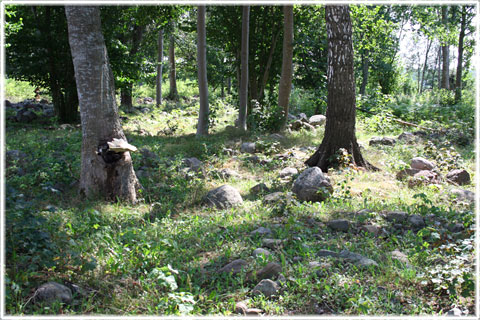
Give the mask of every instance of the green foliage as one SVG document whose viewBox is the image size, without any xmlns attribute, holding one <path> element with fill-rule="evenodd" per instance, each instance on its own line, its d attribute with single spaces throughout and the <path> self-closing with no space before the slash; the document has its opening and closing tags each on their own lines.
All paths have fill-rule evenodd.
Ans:
<svg viewBox="0 0 480 320">
<path fill-rule="evenodd" d="M 438 147 L 433 143 L 431 141 L 427 141 L 424 151 L 426 157 L 433 160 L 443 173 L 446 173 L 454 169 L 462 168 L 462 159 L 460 155 L 450 143 L 448 142 Z"/>
<path fill-rule="evenodd" d="M 251 113 L 247 116 L 247 126 L 250 130 L 254 131 L 263 132 L 270 132 L 279 130 L 283 119 L 282 113 L 283 109 L 275 104 L 273 105 L 266 104 L 261 104 L 257 101 L 253 100 L 252 103 Z"/>
</svg>

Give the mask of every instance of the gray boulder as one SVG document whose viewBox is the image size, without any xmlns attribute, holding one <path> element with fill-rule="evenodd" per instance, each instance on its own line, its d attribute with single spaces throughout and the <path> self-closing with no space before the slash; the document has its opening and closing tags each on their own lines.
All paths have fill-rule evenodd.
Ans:
<svg viewBox="0 0 480 320">
<path fill-rule="evenodd" d="M 333 191 L 333 187 L 331 186 L 329 178 L 322 172 L 320 168 L 316 167 L 312 167 L 307 169 L 301 173 L 295 181 L 292 190 L 297 196 L 299 200 L 316 202 L 325 200 Z"/>
<path fill-rule="evenodd" d="M 466 185 L 471 183 L 471 180 L 470 175 L 466 170 L 462 169 L 457 169 L 449 171 L 446 176 L 447 180 L 447 181 L 451 181 L 458 185 Z"/>
<path fill-rule="evenodd" d="M 392 261 L 393 260 L 395 260 L 401 262 L 405 264 L 409 264 L 408 256 L 402 252 L 398 250 L 395 250 L 390 253 Z"/>
<path fill-rule="evenodd" d="M 336 231 L 340 231 L 347 232 L 350 226 L 350 222 L 346 220 L 342 219 L 338 219 L 336 220 L 332 220 L 328 222 L 327 221 L 327 226 L 333 230 Z"/>
<path fill-rule="evenodd" d="M 328 250 L 319 250 L 316 255 L 319 257 L 338 257 L 339 254 L 336 252 Z"/>
<path fill-rule="evenodd" d="M 269 194 L 264 197 L 264 202 L 268 204 L 272 204 L 277 202 L 283 199 L 284 197 L 284 193 L 282 192 L 277 192 Z"/>
<path fill-rule="evenodd" d="M 314 115 L 310 117 L 308 121 L 309 121 L 310 124 L 314 126 L 318 126 L 322 125 L 326 123 L 326 117 L 323 115 Z"/>
<path fill-rule="evenodd" d="M 214 206 L 221 209 L 229 208 L 243 203 L 243 200 L 238 190 L 228 185 L 224 185 L 210 191 L 205 197 L 205 201 L 208 206 Z"/>
<path fill-rule="evenodd" d="M 183 159 L 183 164 L 192 170 L 192 171 L 197 172 L 203 168 L 203 163 L 198 159 L 194 157 L 190 158 L 187 158 Z"/>
<path fill-rule="evenodd" d="M 219 171 L 220 176 L 224 178 L 225 179 L 232 178 L 236 178 L 240 177 L 240 174 L 234 170 L 227 168 L 225 168 Z"/>
<path fill-rule="evenodd" d="M 245 268 L 246 268 L 248 264 L 245 260 L 241 259 L 236 259 L 223 267 L 216 272 L 219 273 L 231 273 L 234 275 L 238 274 L 239 273 Z"/>
<path fill-rule="evenodd" d="M 25 109 L 20 109 L 17 113 L 15 117 L 17 122 L 28 123 L 38 118 L 38 117 L 35 112 L 32 111 L 28 109 L 24 108 Z"/>
<path fill-rule="evenodd" d="M 380 235 L 382 231 L 382 229 L 380 226 L 372 224 L 373 225 L 365 225 L 360 228 L 360 230 L 361 230 L 368 233 L 373 235 L 376 236 Z"/>
<path fill-rule="evenodd" d="M 413 134 L 409 132 L 404 132 L 400 134 L 397 139 L 402 141 L 411 142 L 415 141 L 416 140 L 416 136 Z"/>
<path fill-rule="evenodd" d="M 283 241 L 280 239 L 270 239 L 266 238 L 268 239 L 262 239 L 262 246 L 266 247 L 273 250 L 274 249 L 275 249 L 283 244 Z"/>
<path fill-rule="evenodd" d="M 415 169 L 424 170 L 431 170 L 435 167 L 433 163 L 421 157 L 416 157 L 412 159 L 411 160 L 411 168 Z"/>
<path fill-rule="evenodd" d="M 475 201 L 475 193 L 471 191 L 462 189 L 453 189 L 449 192 L 453 195 L 458 199 L 461 200 L 465 200 L 473 202 Z"/>
<path fill-rule="evenodd" d="M 35 303 L 44 303 L 51 304 L 57 301 L 68 304 L 72 303 L 72 294 L 71 290 L 67 287 L 63 285 L 56 282 L 49 282 L 42 285 L 35 291 L 34 298 Z"/>
<path fill-rule="evenodd" d="M 425 227 L 425 222 L 422 216 L 418 215 L 412 215 L 408 217 L 408 221 L 411 226 L 415 229 L 420 229 L 424 227 Z"/>
<path fill-rule="evenodd" d="M 256 147 L 255 143 L 250 142 L 246 142 L 242 144 L 240 149 L 242 153 L 252 153 L 252 154 L 256 152 Z"/>
<path fill-rule="evenodd" d="M 399 171 L 396 175 L 397 180 L 402 180 L 409 176 L 412 177 L 416 174 L 422 170 L 410 168 L 406 168 L 406 169 Z"/>
<path fill-rule="evenodd" d="M 406 212 L 398 211 L 395 211 L 391 212 L 387 212 L 385 216 L 385 219 L 390 222 L 403 222 L 407 220 L 408 216 Z"/>
<path fill-rule="evenodd" d="M 269 297 L 274 295 L 278 292 L 279 288 L 278 284 L 275 282 L 269 279 L 263 279 L 256 285 L 252 291 L 253 296 L 254 295 L 258 295 L 262 294 L 266 297 Z"/>
<path fill-rule="evenodd" d="M 369 145 L 371 146 L 376 145 L 388 145 L 390 146 L 395 144 L 395 139 L 387 137 L 374 137 L 369 141 Z"/>
</svg>

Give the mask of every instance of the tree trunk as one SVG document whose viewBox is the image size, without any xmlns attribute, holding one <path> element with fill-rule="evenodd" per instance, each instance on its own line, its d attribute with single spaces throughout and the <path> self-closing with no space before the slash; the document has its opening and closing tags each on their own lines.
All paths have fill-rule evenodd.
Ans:
<svg viewBox="0 0 480 320">
<path fill-rule="evenodd" d="M 420 93 L 424 92 L 423 91 L 423 87 L 425 78 L 425 73 L 427 68 L 428 56 L 429 52 L 432 42 L 431 40 L 427 40 L 427 48 L 426 50 L 424 63 L 421 80 L 420 85 Z"/>
<path fill-rule="evenodd" d="M 280 33 L 281 29 L 279 29 L 275 35 L 273 35 L 272 39 L 272 43 L 270 49 L 269 56 L 265 68 L 262 79 L 261 86 L 258 91 L 259 95 L 258 99 L 261 101 L 263 99 L 264 95 L 264 91 L 266 87 L 267 81 L 268 83 L 269 74 L 273 60 L 273 58 L 278 40 Z"/>
<path fill-rule="evenodd" d="M 133 83 L 128 83 L 123 85 L 125 86 L 121 88 L 120 97 L 120 101 L 121 106 L 125 109 L 125 112 L 129 113 L 133 111 L 133 102 L 132 98 L 133 88 Z"/>
<path fill-rule="evenodd" d="M 169 62 L 170 66 L 169 79 L 170 88 L 169 95 L 169 99 L 174 100 L 178 100 L 178 95 L 176 79 L 176 74 L 175 53 L 175 39 L 173 31 L 173 27 L 172 29 L 172 33 L 170 34 L 169 41 Z"/>
<path fill-rule="evenodd" d="M 326 5 L 325 10 L 328 43 L 327 84 L 328 89 L 325 134 L 321 144 L 318 149 L 305 163 L 309 166 L 317 166 L 325 173 L 329 168 L 338 165 L 335 156 L 343 147 L 351 156 L 351 161 L 354 165 L 371 169 L 377 169 L 363 159 L 355 134 L 355 122 L 356 114 L 355 91 L 354 63 L 352 37 L 352 25 L 349 12 L 349 6 L 345 5 L 340 6 Z"/>
<path fill-rule="evenodd" d="M 278 105 L 282 110 L 282 118 L 281 129 L 284 129 L 286 125 L 288 116 L 290 95 L 292 86 L 293 70 L 293 42 L 294 38 L 293 29 L 293 6 L 289 5 L 283 6 L 284 16 L 284 31 L 283 48 L 282 67 L 281 76 L 279 84 Z"/>
<path fill-rule="evenodd" d="M 362 56 L 362 81 L 360 89 L 360 95 L 365 95 L 367 83 L 368 83 L 368 74 L 369 70 L 368 57 L 367 59 L 368 54 L 363 53 Z"/>
<path fill-rule="evenodd" d="M 196 136 L 199 137 L 204 136 L 208 134 L 208 116 L 209 112 L 208 97 L 207 68 L 206 53 L 206 27 L 205 23 L 206 13 L 206 6 L 198 6 L 197 19 L 197 56 L 198 78 L 200 101 L 200 106 L 198 122 Z"/>
<path fill-rule="evenodd" d="M 248 87 L 248 58 L 249 50 L 248 46 L 249 42 L 249 24 L 250 6 L 243 6 L 242 21 L 242 27 L 241 60 L 241 79 L 239 97 L 239 106 L 238 127 L 243 131 L 247 131 L 247 109 Z"/>
<path fill-rule="evenodd" d="M 445 89 L 449 89 L 449 47 L 446 43 L 442 47 L 442 77 L 441 88 Z M 442 23 L 443 23 L 446 28 L 448 24 L 448 17 L 447 15 L 448 11 L 448 7 L 443 5 L 442 10 Z"/>
<path fill-rule="evenodd" d="M 463 61 L 464 41 L 466 25 L 466 10 L 465 6 L 462 6 L 461 21 L 460 31 L 458 45 L 458 54 L 456 74 L 455 93 L 455 103 L 457 103 L 461 100 L 462 90 L 462 83 Z"/>
<path fill-rule="evenodd" d="M 438 51 L 438 56 L 437 54 L 438 59 L 437 70 L 437 74 L 438 88 L 441 89 L 441 87 L 442 81 L 441 83 L 442 77 L 441 67 L 442 57 L 442 48 L 443 47 L 439 46 Z"/>
<path fill-rule="evenodd" d="M 102 196 L 112 200 L 120 199 L 135 202 L 137 181 L 133 168 L 131 157 L 129 152 L 118 153 L 108 152 L 106 157 L 100 156 L 96 153 L 101 147 L 104 151 L 108 147 L 107 142 L 114 138 L 126 140 L 120 123 L 116 104 L 113 74 L 109 64 L 107 51 L 101 29 L 99 6 L 66 6 L 65 9 L 68 25 L 69 41 L 72 54 L 80 106 L 82 129 L 82 143 L 80 189 L 81 194 L 89 197 L 94 196 Z"/>
<path fill-rule="evenodd" d="M 231 77 L 228 77 L 227 80 L 227 93 L 230 94 L 231 94 Z"/>
<path fill-rule="evenodd" d="M 162 103 L 162 88 L 163 66 L 163 29 L 159 30 L 157 45 L 158 50 L 157 55 L 157 62 L 156 73 L 157 71 L 156 80 L 156 106 L 159 107 Z"/>
</svg>

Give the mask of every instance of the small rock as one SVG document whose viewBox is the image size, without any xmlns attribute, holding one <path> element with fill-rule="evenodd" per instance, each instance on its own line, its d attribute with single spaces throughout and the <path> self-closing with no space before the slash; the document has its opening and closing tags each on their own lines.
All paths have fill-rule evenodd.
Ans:
<svg viewBox="0 0 480 320">
<path fill-rule="evenodd" d="M 34 120 L 38 117 L 35 112 L 32 111 L 26 108 L 22 109 L 20 109 L 17 113 L 15 117 L 17 122 L 28 123 Z"/>
<path fill-rule="evenodd" d="M 246 304 L 243 302 L 237 302 L 235 308 L 235 313 L 240 314 L 246 315 L 246 312 L 248 308 Z"/>
<path fill-rule="evenodd" d="M 349 230 L 350 225 L 349 221 L 341 219 L 337 219 L 339 220 L 332 220 L 328 222 L 327 221 L 327 226 L 333 230 L 337 231 L 341 231 L 345 232 Z"/>
<path fill-rule="evenodd" d="M 457 307 L 454 307 L 454 308 L 448 311 L 447 315 L 450 316 L 462 316 L 463 314 L 461 310 Z"/>
<path fill-rule="evenodd" d="M 241 177 L 240 176 L 240 174 L 234 170 L 227 168 L 220 170 L 219 175 L 226 179 L 234 177 L 235 178 Z"/>
<path fill-rule="evenodd" d="M 416 139 L 415 135 L 409 132 L 404 132 L 400 134 L 397 139 L 399 140 L 403 140 L 408 142 L 412 142 L 416 140 Z"/>
<path fill-rule="evenodd" d="M 376 236 L 377 236 L 381 233 L 382 229 L 380 226 L 376 225 L 365 225 L 361 227 L 361 229 L 362 231 L 367 232 Z"/>
<path fill-rule="evenodd" d="M 227 155 L 232 156 L 237 153 L 232 149 L 230 148 L 224 148 L 222 151 L 223 153 Z"/>
<path fill-rule="evenodd" d="M 396 260 L 406 264 L 410 263 L 409 262 L 407 255 L 398 250 L 395 250 L 391 252 L 391 256 L 392 260 Z"/>
<path fill-rule="evenodd" d="M 425 227 L 425 222 L 422 216 L 418 215 L 411 215 L 408 219 L 408 221 L 413 228 L 416 229 L 420 229 L 424 227 Z"/>
<path fill-rule="evenodd" d="M 271 139 L 276 140 L 280 140 L 284 139 L 284 136 L 280 134 L 276 133 L 272 133 L 274 134 L 270 134 L 269 137 Z"/>
<path fill-rule="evenodd" d="M 279 174 L 280 177 L 283 178 L 292 176 L 298 174 L 298 170 L 296 168 L 288 167 L 283 169 L 282 169 Z"/>
<path fill-rule="evenodd" d="M 462 169 L 456 169 L 447 173 L 446 177 L 448 181 L 452 181 L 458 185 L 466 185 L 471 183 L 471 179 L 469 174 L 466 170 Z"/>
<path fill-rule="evenodd" d="M 256 285 L 252 291 L 252 294 L 255 295 L 263 294 L 264 296 L 269 297 L 276 294 L 278 292 L 279 288 L 278 284 L 275 282 L 269 279 L 262 279 L 259 284 Z"/>
<path fill-rule="evenodd" d="M 392 222 L 404 222 L 407 218 L 408 216 L 406 212 L 398 211 L 395 211 L 391 212 L 387 212 L 385 218 L 387 221 Z"/>
<path fill-rule="evenodd" d="M 270 191 L 270 190 L 266 185 L 265 183 L 259 183 L 250 189 L 250 193 L 254 194 L 263 193 Z"/>
<path fill-rule="evenodd" d="M 183 164 L 192 170 L 192 171 L 197 172 L 203 168 L 203 163 L 198 159 L 194 157 L 190 158 L 183 159 Z"/>
<path fill-rule="evenodd" d="M 232 273 L 234 276 L 242 271 L 242 269 L 246 268 L 248 264 L 245 260 L 241 259 L 236 259 L 238 260 L 235 260 L 226 265 L 217 271 L 217 273 Z"/>
<path fill-rule="evenodd" d="M 416 174 L 422 170 L 410 168 L 406 168 L 406 169 L 399 171 L 396 175 L 396 179 L 398 180 L 402 180 L 409 176 L 413 177 Z"/>
<path fill-rule="evenodd" d="M 421 157 L 416 157 L 411 160 L 411 168 L 415 169 L 424 170 L 431 170 L 434 168 L 434 164 L 431 162 Z"/>
<path fill-rule="evenodd" d="M 257 258 L 258 257 L 262 256 L 262 255 L 266 257 L 270 255 L 271 254 L 270 251 L 262 248 L 258 248 L 254 250 L 252 255 Z"/>
<path fill-rule="evenodd" d="M 264 311 L 262 309 L 254 308 L 248 308 L 246 311 L 246 315 L 261 315 Z"/>
<path fill-rule="evenodd" d="M 316 202 L 317 201 L 323 201 L 333 192 L 333 188 L 330 183 L 329 178 L 322 172 L 320 168 L 316 167 L 312 167 L 307 169 L 301 173 L 295 181 L 292 190 L 297 196 L 299 200 Z"/>
<path fill-rule="evenodd" d="M 378 264 L 373 260 L 365 257 L 359 254 L 354 253 L 347 250 L 342 250 L 338 256 L 358 266 L 364 267 L 373 266 L 378 266 Z"/>
<path fill-rule="evenodd" d="M 240 149 L 242 153 L 252 153 L 252 154 L 256 152 L 256 147 L 255 143 L 250 142 L 246 142 L 242 144 Z"/>
<path fill-rule="evenodd" d="M 457 223 L 450 225 L 447 227 L 450 232 L 455 233 L 464 231 L 464 225 L 461 223 Z"/>
<path fill-rule="evenodd" d="M 297 263 L 303 261 L 303 257 L 298 256 L 294 256 L 296 257 L 293 257 L 292 261 L 295 263 Z"/>
<path fill-rule="evenodd" d="M 475 200 L 475 193 L 471 191 L 462 189 L 452 189 L 450 192 L 451 194 L 456 196 L 459 200 L 468 200 L 472 202 L 476 201 Z"/>
<path fill-rule="evenodd" d="M 418 136 L 427 136 L 427 132 L 421 130 L 413 132 L 413 135 Z"/>
<path fill-rule="evenodd" d="M 282 240 L 278 239 L 270 239 L 266 238 L 268 239 L 262 239 L 262 246 L 266 247 L 270 249 L 274 249 L 280 246 L 283 242 Z"/>
<path fill-rule="evenodd" d="M 395 144 L 395 139 L 387 137 L 374 137 L 369 141 L 369 145 L 371 146 L 376 145 L 388 145 L 390 146 Z"/>
<path fill-rule="evenodd" d="M 319 250 L 316 255 L 319 257 L 338 257 L 339 254 L 336 252 L 328 250 Z"/>
<path fill-rule="evenodd" d="M 263 227 L 259 227 L 258 229 L 254 230 L 250 233 L 250 236 L 255 236 L 260 235 L 258 236 L 268 235 L 272 234 L 272 233 L 271 229 Z"/>
<path fill-rule="evenodd" d="M 308 123 L 305 123 L 304 121 L 303 125 L 303 129 L 307 130 L 308 131 L 314 131 L 315 129 L 316 128 L 312 125 Z"/>
<path fill-rule="evenodd" d="M 309 120 L 308 120 L 311 125 L 315 126 L 319 126 L 325 124 L 326 120 L 326 117 L 323 115 L 314 115 L 310 117 Z"/>
<path fill-rule="evenodd" d="M 308 263 L 309 268 L 313 269 L 314 268 L 318 268 L 322 266 L 322 264 L 318 261 L 312 261 Z"/>
<path fill-rule="evenodd" d="M 269 194 L 264 197 L 264 202 L 268 204 L 272 204 L 277 202 L 284 198 L 284 193 L 282 192 L 277 192 Z"/>
<path fill-rule="evenodd" d="M 56 301 L 59 301 L 63 303 L 70 304 L 72 301 L 72 294 L 71 290 L 67 287 L 63 285 L 56 282 L 49 282 L 40 286 L 35 292 L 34 297 L 34 301 L 37 303 L 46 302 L 44 303 L 50 304 Z"/>
<path fill-rule="evenodd" d="M 243 203 L 243 200 L 238 190 L 228 185 L 224 185 L 210 191 L 205 197 L 205 201 L 208 206 L 214 206 L 221 209 L 229 208 Z"/>
<path fill-rule="evenodd" d="M 295 115 L 288 113 L 288 119 L 289 121 L 293 121 L 297 120 L 297 117 Z"/>
<path fill-rule="evenodd" d="M 267 279 L 274 279 L 282 272 L 282 268 L 280 264 L 273 262 L 269 262 L 267 265 L 256 273 L 256 279 L 260 280 Z"/>
</svg>

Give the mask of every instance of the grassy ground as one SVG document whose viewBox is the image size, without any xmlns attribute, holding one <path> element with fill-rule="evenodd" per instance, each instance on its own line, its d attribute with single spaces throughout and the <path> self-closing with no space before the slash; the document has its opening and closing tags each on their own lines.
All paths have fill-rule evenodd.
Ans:
<svg viewBox="0 0 480 320">
<path fill-rule="evenodd" d="M 278 172 L 289 165 L 304 170 L 303 163 L 314 151 L 323 138 L 323 129 L 288 133 L 279 141 L 273 140 L 266 134 L 241 134 L 227 126 L 233 123 L 236 112 L 227 99 L 214 101 L 217 110 L 214 126 L 209 137 L 198 139 L 194 137 L 199 100 L 188 95 L 176 103 L 167 100 L 159 110 L 147 104 L 149 111 L 126 115 L 123 124 L 129 142 L 140 149 L 145 148 L 156 154 L 159 158 L 147 158 L 139 152 L 132 155 L 136 172 L 142 171 L 140 201 L 137 205 L 81 200 L 76 189 L 80 163 L 81 131 L 78 127 L 61 129 L 50 120 L 38 120 L 32 124 L 6 123 L 6 150 L 21 150 L 27 154 L 26 161 L 9 164 L 6 171 L 6 294 L 6 309 L 9 314 L 182 314 L 232 314 L 239 300 L 270 315 L 329 314 L 347 315 L 368 314 L 444 314 L 455 305 L 474 313 L 474 255 L 474 209 L 472 204 L 453 200 L 448 191 L 453 186 L 442 184 L 409 188 L 406 182 L 395 180 L 395 173 L 414 156 L 443 155 L 444 160 L 466 169 L 475 177 L 473 145 L 463 147 L 453 146 L 460 155 L 458 159 L 442 149 L 442 138 L 433 141 L 437 149 L 428 153 L 425 139 L 412 144 L 398 143 L 394 146 L 368 146 L 369 139 L 377 134 L 378 120 L 359 119 L 357 134 L 365 157 L 381 170 L 377 172 L 366 172 L 347 169 L 329 171 L 335 191 L 331 198 L 321 203 L 302 203 L 293 199 L 266 206 L 261 195 L 253 195 L 249 189 L 262 181 L 275 191 L 290 192 L 293 180 L 279 180 Z M 246 271 L 257 270 L 271 261 L 280 263 L 286 280 L 281 293 L 273 297 L 253 296 L 250 291 L 257 283 L 248 281 L 244 272 L 238 276 L 219 275 L 215 270 L 240 257 L 249 263 Z M 71 282 L 89 291 L 85 296 L 78 296 L 72 305 L 41 306 L 33 304 L 31 298 L 34 288 L 47 281 Z M 232 209 L 220 210 L 203 207 L 202 199 L 208 190 L 228 183 L 239 190 L 244 200 L 243 205 Z M 441 226 L 430 224 L 418 232 L 399 229 L 382 218 L 382 212 L 400 210 L 424 216 L 434 214 Z M 345 249 L 364 255 L 378 262 L 378 268 L 363 269 L 328 258 L 317 258 L 316 253 L 321 249 L 339 251 Z M 252 251 L 262 245 L 261 237 L 251 237 L 249 233 L 261 226 L 273 229 L 273 238 L 285 241 L 267 257 L 253 258 Z M 250 161 L 245 153 L 229 156 L 223 152 L 224 147 L 239 151 L 240 143 L 255 140 L 265 148 L 258 157 L 275 160 L 262 165 Z M 196 156 L 205 165 L 202 173 L 185 173 L 180 159 Z M 354 227 L 348 232 L 334 232 L 325 223 L 334 218 L 349 219 Z M 387 230 L 390 235 L 379 237 L 360 231 L 359 225 L 375 223 Z M 408 256 L 409 265 L 393 260 L 389 254 L 397 249 Z M 225 179 L 217 172 L 223 168 L 234 169 L 241 176 Z M 463 223 L 465 231 L 455 234 L 443 227 L 455 222 Z M 404 130 L 390 123 L 383 133 L 394 137 Z M 276 155 L 290 152 L 296 155 L 283 160 L 277 159 Z M 312 267 L 314 261 L 320 262 L 320 266 Z M 474 191 L 474 185 L 465 188 Z"/>
</svg>

